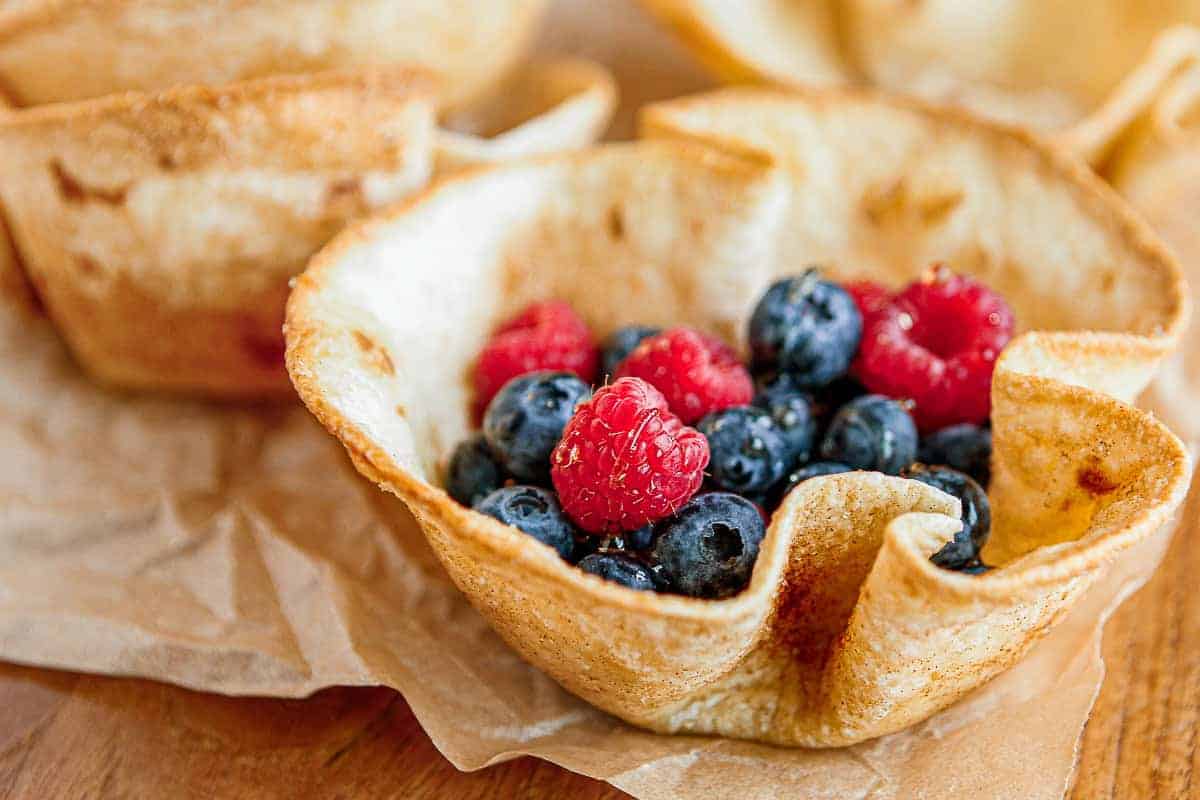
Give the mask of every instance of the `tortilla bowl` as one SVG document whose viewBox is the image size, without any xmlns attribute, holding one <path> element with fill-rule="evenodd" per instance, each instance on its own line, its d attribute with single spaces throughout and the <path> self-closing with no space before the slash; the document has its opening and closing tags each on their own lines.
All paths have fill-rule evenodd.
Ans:
<svg viewBox="0 0 1200 800">
<path fill-rule="evenodd" d="M 1063 130 L 1100 108 L 1127 75 L 1142 62 L 1156 36 L 1175 24 L 1200 22 L 1200 4 L 1194 0 L 1168 0 L 1152 3 L 1124 0 L 1061 2 L 1025 2 L 1021 0 L 934 0 L 914 3 L 901 0 L 818 0 L 809 3 L 762 0 L 733 4 L 712 0 L 643 0 L 644 4 L 672 27 L 695 54 L 726 80 L 765 82 L 794 86 L 860 81 L 885 89 L 961 106 L 1000 120 L 1024 124 L 1045 132 Z"/>
<path fill-rule="evenodd" d="M 841 746 L 897 731 L 945 707 L 1019 659 L 1123 553 L 1164 524 L 1182 499 L 1190 464 L 1180 442 L 1151 416 L 1116 398 L 1135 396 L 1176 340 L 1188 310 L 1178 268 L 1156 239 L 1090 174 L 1029 136 L 953 113 L 857 94 L 726 92 L 655 106 L 645 116 L 654 139 L 457 175 L 340 236 L 312 260 L 288 301 L 287 366 L 303 402 L 348 451 L 359 471 L 407 502 L 454 582 L 514 649 L 570 691 L 629 722 L 657 731 L 714 734 L 802 747 Z M 835 279 L 867 274 L 894 283 L 920 273 L 935 256 L 1006 291 L 1024 331 L 1001 356 L 994 382 L 993 532 L 984 560 L 999 567 L 980 577 L 940 570 L 928 558 L 960 528 L 958 501 L 917 482 L 871 473 L 837 475 L 801 483 L 773 517 L 748 589 L 720 602 L 637 592 L 585 575 L 532 538 L 455 503 L 438 485 L 449 453 L 469 433 L 471 364 L 492 327 L 531 300 L 554 296 L 571 302 L 601 336 L 628 322 L 693 325 L 743 347 L 743 323 L 758 294 L 773 279 L 819 261 Z M 1080 288 L 1094 284 L 1094 302 L 1078 303 Z"/>
<path fill-rule="evenodd" d="M 443 104 L 457 107 L 485 93 L 525 51 L 547 4 L 546 0 L 472 0 L 466 3 L 437 0 L 146 0 L 30 0 L 0 11 L 0 87 L 18 107 L 87 99 L 124 91 L 157 91 L 179 85 L 217 85 L 266 76 L 399 65 L 420 66 L 440 78 Z"/>
<path fill-rule="evenodd" d="M 1075 127 L 1069 144 L 1079 153 L 1090 143 L 1111 140 L 1105 130 L 1124 129 L 1117 148 L 1093 150 L 1103 155 L 1103 175 L 1153 227 L 1173 249 L 1183 266 L 1195 298 L 1200 286 L 1200 233 L 1190 212 L 1200 200 L 1200 29 L 1179 29 L 1161 37 L 1150 60 L 1127 80 L 1102 115 L 1095 115 L 1088 125 Z M 1185 441 L 1200 441 L 1200 420 L 1194 411 L 1200 392 L 1200 329 L 1193 325 L 1173 358 L 1162 369 L 1147 399 Z"/>
<path fill-rule="evenodd" d="M 115 386 L 241 399 L 293 396 L 283 363 L 282 320 L 289 279 L 300 272 L 310 256 L 348 223 L 425 186 L 435 172 L 508 157 L 527 148 L 536 152 L 575 147 L 599 134 L 611 115 L 616 95 L 601 68 L 573 60 L 536 63 L 517 75 L 514 93 L 532 95 L 522 108 L 527 117 L 505 118 L 495 139 L 435 129 L 434 79 L 422 72 L 403 68 L 267 78 L 213 89 L 192 87 L 150 95 L 132 94 L 13 111 L 0 119 L 0 194 L 16 259 L 80 363 L 97 379 Z M 487 108 L 476 117 L 488 121 Z"/>
</svg>

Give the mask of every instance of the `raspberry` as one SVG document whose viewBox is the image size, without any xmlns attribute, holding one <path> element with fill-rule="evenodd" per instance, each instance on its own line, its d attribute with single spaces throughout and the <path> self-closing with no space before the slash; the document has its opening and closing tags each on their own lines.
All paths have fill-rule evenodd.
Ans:
<svg viewBox="0 0 1200 800">
<path fill-rule="evenodd" d="M 893 297 L 887 289 L 871 281 L 862 280 L 847 283 L 842 286 L 853 298 L 862 316 L 865 326 L 879 313 L 892 303 Z"/>
<path fill-rule="evenodd" d="M 1014 321 L 1012 310 L 1001 297 L 977 281 L 951 273 L 945 266 L 937 266 L 918 282 L 909 286 L 868 321 L 854 372 L 869 390 L 896 398 L 908 398 L 914 402 L 913 416 L 922 431 L 930 431 L 957 423 L 981 424 L 990 415 L 990 385 L 997 356 L 1013 335 Z"/>
<path fill-rule="evenodd" d="M 673 413 L 689 424 L 712 412 L 749 403 L 753 396 L 753 383 L 749 373 L 731 349 L 717 339 L 688 328 L 675 328 L 644 340 L 620 365 L 616 377 L 635 377 L 643 379 L 661 392 Z"/>
<path fill-rule="evenodd" d="M 591 400 L 581 405 L 567 426 L 552 456 L 551 477 L 563 508 L 579 527 L 590 533 L 636 530 L 651 522 L 671 516 L 698 491 L 710 456 L 705 436 L 686 426 L 671 412 L 662 394 L 643 380 L 625 377 L 596 392 Z"/>
<path fill-rule="evenodd" d="M 497 330 L 481 352 L 475 370 L 476 410 L 480 413 L 504 384 L 522 374 L 540 370 L 557 370 L 573 372 L 589 384 L 594 382 L 598 364 L 598 351 L 586 325 L 564 301 L 550 301 L 531 305 L 518 316 Z"/>
</svg>

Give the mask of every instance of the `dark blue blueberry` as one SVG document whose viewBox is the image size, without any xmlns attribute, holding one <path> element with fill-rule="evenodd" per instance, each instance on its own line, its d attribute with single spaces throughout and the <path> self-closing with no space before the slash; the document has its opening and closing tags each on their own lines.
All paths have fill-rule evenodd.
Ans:
<svg viewBox="0 0 1200 800">
<path fill-rule="evenodd" d="M 807 461 L 811 456 L 816 430 L 816 423 L 808 397 L 794 386 L 793 382 L 785 378 L 786 372 L 779 377 L 767 383 L 754 398 L 753 405 L 764 410 L 771 415 L 784 438 L 788 448 L 788 467 Z"/>
<path fill-rule="evenodd" d="M 603 343 L 601 360 L 602 364 L 601 375 L 610 378 L 614 375 L 619 364 L 645 339 L 660 333 L 662 329 L 648 326 L 632 325 L 618 329 L 608 336 Z"/>
<path fill-rule="evenodd" d="M 979 426 L 963 423 L 943 428 L 928 435 L 921 443 L 917 461 L 932 465 L 945 465 L 969 475 L 985 488 L 990 484 L 990 460 L 992 449 L 992 435 L 990 430 Z"/>
<path fill-rule="evenodd" d="M 541 542 L 555 549 L 563 559 L 570 560 L 575 546 L 575 528 L 566 516 L 553 492 L 538 487 L 517 485 L 496 490 L 475 504 L 475 510 L 521 530 Z"/>
<path fill-rule="evenodd" d="M 596 552 L 615 551 L 630 552 L 645 551 L 650 548 L 653 538 L 653 525 L 647 525 L 633 531 L 626 531 L 604 536 L 587 536 L 576 546 L 576 557 L 582 557 Z"/>
<path fill-rule="evenodd" d="M 709 483 L 716 488 L 747 495 L 763 494 L 784 475 L 789 463 L 789 449 L 783 433 L 769 414 L 761 409 L 750 406 L 737 406 L 707 415 L 697 425 L 697 429 L 707 437 L 710 452 Z"/>
<path fill-rule="evenodd" d="M 493 455 L 482 435 L 478 434 L 462 442 L 454 450 L 447 469 L 446 490 L 455 500 L 463 505 L 470 507 L 484 497 L 502 486 L 505 479 L 504 471 Z"/>
<path fill-rule="evenodd" d="M 916 465 L 907 473 L 907 477 L 927 484 L 959 499 L 962 507 L 962 530 L 955 534 L 954 539 L 946 544 L 930 558 L 934 564 L 947 569 L 963 570 L 978 562 L 980 553 L 990 534 L 991 521 L 990 506 L 986 493 L 976 481 L 964 473 L 947 467 Z"/>
<path fill-rule="evenodd" d="M 811 478 L 854 471 L 851 467 L 842 463 L 826 461 L 817 461 L 797 468 L 788 473 L 772 493 L 771 500 L 771 507 L 778 507 L 794 487 Z"/>
<path fill-rule="evenodd" d="M 776 368 L 789 372 L 801 388 L 814 389 L 827 385 L 846 373 L 857 352 L 862 334 L 863 320 L 854 300 L 843 288 L 820 278 L 816 269 L 810 269 L 802 275 L 784 279 L 772 284 L 757 304 L 749 322 L 749 340 L 756 368 Z"/>
<path fill-rule="evenodd" d="M 869 393 L 856 379 L 849 377 L 843 377 L 813 393 L 811 402 L 814 416 L 817 420 L 819 430 L 825 430 L 838 410 L 850 401 Z"/>
<path fill-rule="evenodd" d="M 881 395 L 865 395 L 851 401 L 842 407 L 833 418 L 822 442 L 820 452 L 822 459 L 846 464 L 855 469 L 876 471 L 896 475 L 912 464 L 917 454 L 918 436 L 914 422 L 908 412 L 897 402 Z"/>
<path fill-rule="evenodd" d="M 519 376 L 506 383 L 488 405 L 483 421 L 483 433 L 491 449 L 510 474 L 521 481 L 544 484 L 549 481 L 550 457 L 575 409 L 592 395 L 589 386 L 570 372 L 538 371 Z"/>
<path fill-rule="evenodd" d="M 652 591 L 657 588 L 651 569 L 636 559 L 619 552 L 597 552 L 583 558 L 577 566 L 584 571 L 635 590 Z"/>
<path fill-rule="evenodd" d="M 730 493 L 714 492 L 697 496 L 682 507 L 675 516 L 660 521 L 655 527 L 654 557 L 660 577 L 672 591 L 693 597 L 718 598 L 735 594 L 748 583 L 765 531 L 765 523 L 756 506 L 746 499 Z"/>
<path fill-rule="evenodd" d="M 651 546 L 653 538 L 653 525 L 648 524 L 636 530 L 623 532 L 610 537 L 613 541 L 616 549 L 627 550 L 646 550 Z"/>
</svg>

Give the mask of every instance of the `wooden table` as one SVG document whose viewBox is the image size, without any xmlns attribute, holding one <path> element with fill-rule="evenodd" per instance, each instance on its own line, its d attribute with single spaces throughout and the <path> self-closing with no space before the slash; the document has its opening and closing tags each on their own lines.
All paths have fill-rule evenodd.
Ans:
<svg viewBox="0 0 1200 800">
<path fill-rule="evenodd" d="M 298 798 L 404 797 L 409 798 L 625 798 L 615 789 L 530 758 L 471 774 L 459 773 L 440 756 L 418 726 L 403 699 L 390 689 L 330 689 L 304 701 L 229 699 L 144 681 L 111 679 L 0 665 L 0 798 Z M 1109 674 L 1087 729 L 1073 798 L 1081 800 L 1200 797 L 1200 586 L 1200 520 L 1194 500 L 1164 563 L 1151 583 L 1124 605 L 1107 627 L 1104 649 Z"/>
</svg>

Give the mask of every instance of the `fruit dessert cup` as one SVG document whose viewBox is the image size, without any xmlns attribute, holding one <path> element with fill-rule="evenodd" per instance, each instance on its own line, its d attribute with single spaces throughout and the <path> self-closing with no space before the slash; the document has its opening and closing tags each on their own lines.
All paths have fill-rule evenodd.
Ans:
<svg viewBox="0 0 1200 800">
<path fill-rule="evenodd" d="M 1183 496 L 1189 464 L 1180 442 L 1151 416 L 1127 404 L 1143 388 L 1178 337 L 1188 309 L 1178 268 L 1157 240 L 1089 172 L 1028 136 L 956 113 L 854 93 L 783 94 L 730 91 L 652 106 L 643 116 L 647 140 L 451 177 L 384 215 L 344 233 L 313 260 L 288 300 L 288 368 L 303 401 L 348 451 L 358 470 L 407 502 L 454 582 L 514 649 L 578 696 L 634 724 L 658 731 L 716 734 L 787 745 L 839 746 L 897 731 L 945 707 L 1019 659 L 1128 548 L 1164 525 Z M 993 570 L 971 575 L 939 567 L 929 559 L 962 532 L 960 501 L 922 481 L 861 470 L 800 481 L 772 514 L 747 587 L 720 600 L 635 590 L 568 565 L 554 547 L 454 500 L 444 489 L 451 454 L 477 424 L 476 378 L 487 342 L 522 310 L 551 298 L 571 305 L 600 340 L 627 326 L 686 327 L 731 346 L 742 363 L 751 357 L 747 332 L 756 305 L 774 281 L 819 263 L 826 278 L 844 285 L 867 279 L 897 291 L 940 261 L 990 287 L 1012 306 L 1017 334 L 997 360 L 991 387 L 991 536 L 981 556 Z"/>
</svg>

